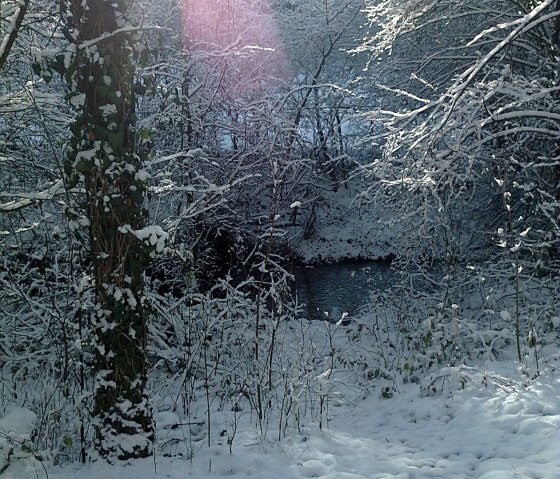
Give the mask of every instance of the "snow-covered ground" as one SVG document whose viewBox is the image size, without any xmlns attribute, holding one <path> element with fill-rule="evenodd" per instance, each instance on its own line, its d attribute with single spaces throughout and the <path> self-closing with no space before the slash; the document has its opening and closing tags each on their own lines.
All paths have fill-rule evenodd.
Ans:
<svg viewBox="0 0 560 479">
<path fill-rule="evenodd" d="M 309 238 L 304 239 L 302 230 L 295 230 L 295 238 L 291 241 L 292 246 L 304 263 L 328 263 L 346 260 L 367 259 L 374 260 L 386 257 L 394 253 L 393 245 L 398 234 L 398 227 L 388 228 L 386 223 L 390 218 L 390 213 L 383 208 L 368 204 L 361 204 L 355 199 L 361 185 L 360 179 L 354 179 L 341 186 L 336 192 L 326 189 L 321 192 L 322 199 L 317 202 L 315 209 L 316 219 L 313 227 L 313 231 Z M 300 210 L 303 217 L 310 215 L 311 205 L 304 202 Z"/>
<path fill-rule="evenodd" d="M 81 464 L 65 462 L 61 467 L 37 460 L 28 445 L 37 416 L 26 408 L 15 408 L 0 420 L 0 479 L 144 479 L 227 478 L 298 479 L 302 478 L 353 479 L 397 478 L 560 479 L 560 360 L 553 337 L 542 359 L 539 378 L 531 379 L 521 373 L 512 355 L 502 361 L 486 362 L 478 366 L 436 369 L 420 383 L 403 383 L 399 376 L 375 379 L 380 364 L 399 366 L 402 372 L 406 358 L 377 360 L 378 353 L 399 354 L 390 333 L 380 328 L 338 350 L 352 358 L 366 348 L 373 357 L 364 362 L 373 379 L 359 380 L 350 362 L 322 378 L 332 345 L 318 334 L 321 321 L 304 327 L 307 341 L 292 351 L 303 356 L 317 346 L 304 364 L 310 380 L 315 412 L 306 416 L 297 427 L 292 421 L 280 440 L 277 433 L 279 418 L 270 418 L 266 437 L 259 433 L 251 406 L 235 411 L 213 404 L 209 432 L 204 400 L 192 406 L 190 417 L 180 417 L 173 409 L 166 390 L 158 390 L 154 401 L 158 438 L 155 457 L 112 466 L 102 461 Z M 317 221 L 314 234 L 307 240 L 296 234 L 295 248 L 305 261 L 316 262 L 361 258 L 380 258 L 392 253 L 391 245 L 398 230 L 384 228 L 384 212 L 354 204 L 352 190 L 325 193 L 326 201 L 317 207 Z M 360 321 L 371 325 L 374 317 L 384 318 L 381 303 L 373 302 Z M 492 358 L 494 339 L 513 334 L 502 332 L 479 337 Z M 317 415 L 322 380 L 328 382 L 325 411 Z M 326 327 L 335 339 L 349 341 L 345 330 L 330 323 Z M 462 330 L 449 330 L 448 335 L 468 333 L 467 323 L 455 321 L 453 316 L 447 326 L 466 325 Z M 282 342 L 288 351 L 296 342 L 296 337 L 288 334 Z M 558 320 L 556 316 L 546 333 L 557 338 Z M 507 304 L 500 303 L 495 313 L 496 321 Z M 288 376 L 298 371 L 297 363 L 293 370 L 280 369 Z M 372 346 L 374 341 L 381 343 L 386 342 L 377 349 Z M 360 369 L 360 361 L 354 361 L 354 369 Z M 388 383 L 391 387 L 388 394 L 383 394 Z M 426 316 L 414 316 L 414 323 Z"/>
<path fill-rule="evenodd" d="M 438 240 L 435 236 L 437 228 L 429 230 L 430 242 L 425 231 L 419 235 L 420 222 L 416 221 L 427 213 L 422 208 L 434 208 L 437 212 L 437 205 L 399 205 L 397 201 L 391 208 L 375 197 L 376 184 L 367 179 L 356 175 L 342 184 L 335 192 L 327 181 L 319 195 L 315 197 L 315 208 L 311 199 L 301 202 L 299 222 L 306 224 L 313 210 L 315 217 L 313 226 L 305 239 L 302 228 L 290 228 L 291 246 L 303 262 L 309 264 L 331 263 L 348 260 L 376 260 L 394 256 L 410 256 L 428 254 L 435 260 L 441 249 L 450 239 L 443 236 Z M 471 260 L 483 258 L 488 246 L 487 232 L 494 228 L 488 213 L 497 207 L 494 203 L 496 195 L 491 188 L 493 180 L 489 180 L 487 185 L 478 186 L 478 196 L 457 199 L 456 209 L 449 212 L 450 216 L 461 214 L 462 220 L 446 225 L 453 230 L 453 240 L 462 253 L 468 255 Z M 368 186 L 373 186 L 370 194 L 364 194 Z"/>
<path fill-rule="evenodd" d="M 214 446 L 207 447 L 204 440 L 193 445 L 193 459 L 166 457 L 159 453 L 155 458 L 136 461 L 131 464 L 112 466 L 102 462 L 43 469 L 42 464 L 29 458 L 13 460 L 1 476 L 10 479 L 152 479 L 213 478 L 217 477 L 278 479 L 303 478 L 348 479 L 399 478 L 463 478 L 502 479 L 511 478 L 560 479 L 560 376 L 550 368 L 537 379 L 529 382 L 515 370 L 515 364 L 495 362 L 476 369 L 465 369 L 460 375 L 467 380 L 463 387 L 447 387 L 429 396 L 422 396 L 418 384 L 399 385 L 399 392 L 385 399 L 373 392 L 364 398 L 329 406 L 330 422 L 320 430 L 317 424 L 303 424 L 301 431 L 291 430 L 283 440 L 260 440 L 249 415 L 241 419 L 231 454 L 225 440 L 221 445 L 217 432 Z M 452 375 L 440 384 L 450 386 L 458 378 Z M 25 418 L 25 413 L 12 416 Z"/>
</svg>

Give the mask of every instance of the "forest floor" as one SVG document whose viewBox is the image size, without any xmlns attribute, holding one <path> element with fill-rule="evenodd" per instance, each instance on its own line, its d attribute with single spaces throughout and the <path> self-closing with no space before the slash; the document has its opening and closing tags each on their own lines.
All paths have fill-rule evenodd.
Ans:
<svg viewBox="0 0 560 479">
<path fill-rule="evenodd" d="M 487 363 L 476 369 L 470 368 L 461 372 L 463 387 L 445 387 L 428 396 L 421 395 L 419 384 L 405 384 L 389 399 L 373 393 L 352 401 L 339 401 L 330 405 L 328 424 L 323 424 L 322 430 L 315 424 L 302 425 L 301 430 L 288 430 L 287 436 L 280 441 L 259 438 L 255 431 L 254 419 L 249 415 L 241 416 L 231 452 L 224 438 L 221 445 L 218 432 L 214 433 L 215 444 L 208 448 L 205 440 L 192 445 L 192 460 L 158 454 L 154 458 L 113 466 L 103 462 L 43 468 L 42 464 L 29 458 L 13 461 L 2 475 L 2 479 L 75 479 L 170 479 L 227 477 L 234 479 L 256 478 L 271 479 L 312 478 L 337 479 L 411 478 L 464 478 L 497 479 L 513 478 L 560 479 L 560 374 L 551 367 L 536 379 L 529 381 L 517 371 L 514 362 Z M 443 381 L 451 383 L 458 379 L 452 375 Z"/>
</svg>

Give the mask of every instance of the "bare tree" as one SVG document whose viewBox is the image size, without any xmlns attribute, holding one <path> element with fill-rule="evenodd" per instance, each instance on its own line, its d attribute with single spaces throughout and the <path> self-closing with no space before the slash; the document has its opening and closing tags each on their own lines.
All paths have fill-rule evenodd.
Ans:
<svg viewBox="0 0 560 479">
<path fill-rule="evenodd" d="M 405 217 L 420 247 L 432 245 L 430 254 L 448 250 L 440 245 L 456 234 L 462 221 L 464 236 L 451 241 L 456 252 L 462 248 L 465 254 L 480 239 L 489 237 L 485 231 L 501 215 L 501 192 L 496 189 L 493 178 L 507 176 L 509 183 L 526 186 L 516 192 L 518 205 L 526 192 L 533 191 L 525 200 L 533 206 L 533 213 L 523 216 L 543 228 L 545 222 L 557 223 L 557 213 L 552 214 L 546 206 L 548 220 L 543 223 L 539 209 L 554 202 L 550 197 L 543 203 L 544 196 L 556 195 L 558 126 L 560 120 L 555 62 L 559 47 L 554 43 L 560 13 L 556 0 L 533 2 L 507 2 L 496 0 L 421 2 L 411 0 L 400 2 L 377 2 L 368 7 L 372 32 L 363 48 L 371 53 L 370 70 L 365 82 L 379 93 L 378 107 L 368 116 L 372 123 L 372 140 L 383 144 L 383 156 L 370 165 L 377 190 L 394 205 L 404 205 Z M 471 223 L 460 210 L 471 205 L 471 219 L 479 218 L 478 225 Z M 484 197 L 494 197 L 491 201 L 480 202 Z"/>
</svg>

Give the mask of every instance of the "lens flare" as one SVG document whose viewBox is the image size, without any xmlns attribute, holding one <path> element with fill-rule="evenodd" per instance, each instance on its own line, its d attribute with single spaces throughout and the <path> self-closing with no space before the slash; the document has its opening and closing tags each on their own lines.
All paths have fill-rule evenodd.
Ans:
<svg viewBox="0 0 560 479">
<path fill-rule="evenodd" d="M 253 91 L 276 84 L 289 78 L 289 69 L 274 15 L 270 8 L 263 2 L 246 0 L 183 0 L 183 31 L 186 48 L 192 53 L 203 52 L 219 61 L 229 87 L 235 89 L 237 93 Z"/>
</svg>

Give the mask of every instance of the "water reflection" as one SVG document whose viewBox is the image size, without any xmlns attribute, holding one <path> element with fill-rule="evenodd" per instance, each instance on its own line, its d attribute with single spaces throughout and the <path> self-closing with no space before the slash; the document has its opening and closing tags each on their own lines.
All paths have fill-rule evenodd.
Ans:
<svg viewBox="0 0 560 479">
<path fill-rule="evenodd" d="M 296 286 L 295 290 L 300 303 L 305 303 L 304 314 L 310 319 L 328 319 L 336 322 L 341 316 L 343 312 L 347 312 L 350 316 L 367 303 L 371 291 L 387 289 L 394 281 L 394 276 L 388 262 L 377 262 L 371 261 L 356 263 L 340 263 L 324 265 L 313 267 L 296 267 L 294 271 Z"/>
</svg>

